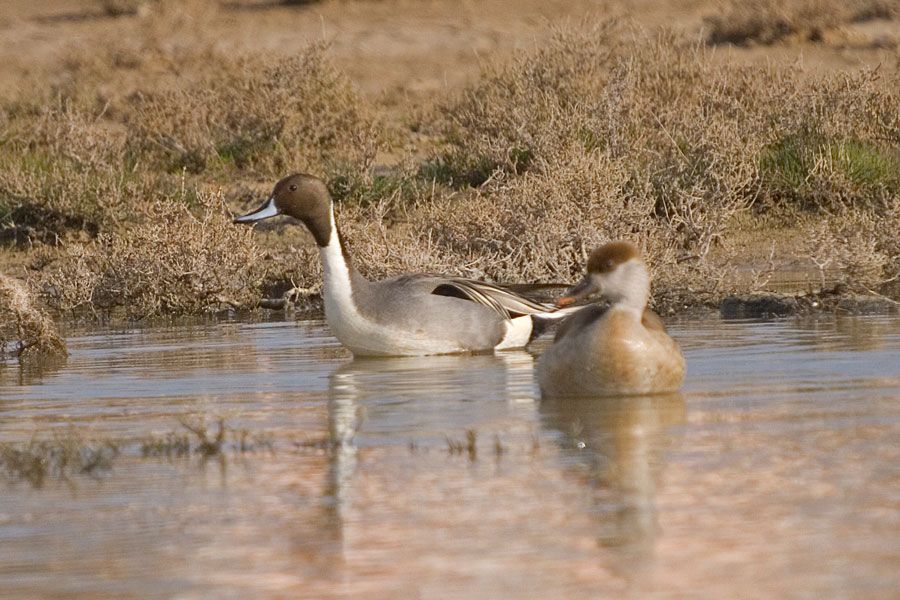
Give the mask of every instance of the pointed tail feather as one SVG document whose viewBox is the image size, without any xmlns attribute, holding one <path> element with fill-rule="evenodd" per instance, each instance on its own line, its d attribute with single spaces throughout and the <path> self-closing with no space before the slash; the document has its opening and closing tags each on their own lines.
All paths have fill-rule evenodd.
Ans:
<svg viewBox="0 0 900 600">
<path fill-rule="evenodd" d="M 591 305 L 579 305 L 558 309 L 554 309 L 552 312 L 540 313 L 532 315 L 533 324 L 529 343 L 542 335 L 554 325 L 563 319 Z"/>
<path fill-rule="evenodd" d="M 510 319 L 521 316 L 554 311 L 555 306 L 536 302 L 505 288 L 489 283 L 461 278 L 448 278 L 445 282 L 438 286 L 432 293 L 463 298 L 481 304 L 490 308 L 505 318 Z"/>
<path fill-rule="evenodd" d="M 559 308 L 552 304 L 536 302 L 517 293 L 497 285 L 480 281 L 461 278 L 447 278 L 443 283 L 435 288 L 432 293 L 462 298 L 487 306 L 503 317 L 510 320 L 531 315 L 533 323 L 530 340 L 536 338 L 554 323 L 582 309 L 583 305 Z"/>
</svg>

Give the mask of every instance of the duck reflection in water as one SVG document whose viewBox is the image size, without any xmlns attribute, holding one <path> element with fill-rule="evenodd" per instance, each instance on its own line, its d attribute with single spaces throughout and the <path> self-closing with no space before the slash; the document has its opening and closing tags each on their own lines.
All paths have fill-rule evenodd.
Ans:
<svg viewBox="0 0 900 600">
<path fill-rule="evenodd" d="M 510 404 L 534 407 L 533 378 L 533 356 L 524 352 L 510 352 L 502 354 L 451 355 L 424 357 L 356 358 L 340 367 L 329 376 L 328 411 L 331 460 L 328 493 L 332 499 L 332 517 L 339 523 L 344 523 L 353 503 L 353 481 L 359 460 L 359 453 L 367 448 L 399 443 L 407 444 L 412 440 L 439 446 L 445 443 L 447 432 L 461 431 L 476 427 L 482 422 L 496 422 L 508 417 Z M 473 401 L 479 404 L 473 411 Z"/>
<path fill-rule="evenodd" d="M 544 426 L 560 433 L 559 443 L 576 484 L 590 491 L 592 504 L 598 521 L 599 544 L 611 550 L 611 568 L 628 580 L 639 574 L 651 556 L 658 531 L 656 497 L 663 475 L 666 451 L 671 441 L 670 428 L 685 422 L 685 406 L 681 393 L 661 395 L 609 398 L 541 398 L 540 411 Z"/>
</svg>

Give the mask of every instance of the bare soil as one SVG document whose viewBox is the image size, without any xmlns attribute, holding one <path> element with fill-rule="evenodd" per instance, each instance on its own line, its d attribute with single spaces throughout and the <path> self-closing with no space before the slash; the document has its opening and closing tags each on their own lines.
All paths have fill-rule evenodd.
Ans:
<svg viewBox="0 0 900 600">
<path fill-rule="evenodd" d="M 290 6 L 267 0 L 246 0 L 211 4 L 201 22 L 186 23 L 182 43 L 191 44 L 191 34 L 213 35 L 221 49 L 262 50 L 288 55 L 316 41 L 329 41 L 331 57 L 362 91 L 374 97 L 389 96 L 413 102 L 422 95 L 441 95 L 473 80 L 482 61 L 510 55 L 515 50 L 541 44 L 554 25 L 617 16 L 648 28 L 671 28 L 703 39 L 704 17 L 717 11 L 718 2 L 710 0 L 638 0 L 634 1 L 566 0 L 433 0 L 325 1 Z M 0 5 L 0 86 L 9 90 L 27 72 L 57 70 L 75 48 L 93 46 L 99 38 L 129 39 L 136 36 L 143 23 L 141 15 L 111 17 L 105 14 L 97 0 L 55 0 L 40 3 L 24 0 L 9 0 Z M 722 61 L 753 63 L 799 62 L 812 71 L 844 70 L 878 66 L 897 68 L 900 21 L 877 20 L 848 26 L 828 33 L 820 43 L 790 42 L 773 46 L 721 47 Z"/>
</svg>

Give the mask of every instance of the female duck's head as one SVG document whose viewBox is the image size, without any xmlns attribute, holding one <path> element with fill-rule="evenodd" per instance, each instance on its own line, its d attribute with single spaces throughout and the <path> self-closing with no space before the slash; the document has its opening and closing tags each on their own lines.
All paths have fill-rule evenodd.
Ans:
<svg viewBox="0 0 900 600">
<path fill-rule="evenodd" d="M 619 303 L 641 310 L 645 307 L 649 297 L 649 274 L 636 246 L 626 241 L 617 241 L 605 244 L 591 253 L 587 267 L 587 272 L 582 281 L 571 288 L 557 302 L 557 306 L 562 307 L 598 294 L 615 304 Z"/>
<path fill-rule="evenodd" d="M 251 223 L 282 214 L 293 217 L 304 223 L 314 237 L 318 246 L 323 247 L 328 245 L 334 225 L 332 213 L 332 201 L 326 185 L 321 179 L 308 174 L 299 173 L 290 175 L 278 181 L 269 197 L 259 209 L 234 219 L 234 223 Z"/>
</svg>

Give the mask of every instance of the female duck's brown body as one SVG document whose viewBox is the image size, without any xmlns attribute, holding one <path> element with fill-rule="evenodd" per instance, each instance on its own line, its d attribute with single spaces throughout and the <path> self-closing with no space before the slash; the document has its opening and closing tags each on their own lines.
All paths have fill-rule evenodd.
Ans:
<svg viewBox="0 0 900 600">
<path fill-rule="evenodd" d="M 591 256 L 586 277 L 560 300 L 559 305 L 565 305 L 599 292 L 611 301 L 608 310 L 593 304 L 565 320 L 557 332 L 553 346 L 544 353 L 537 365 L 542 394 L 554 396 L 576 395 L 629 395 L 670 392 L 678 389 L 683 381 L 685 370 L 684 359 L 676 342 L 669 337 L 659 317 L 646 308 L 649 292 L 649 276 L 636 248 L 628 242 L 614 242 L 597 249 Z"/>
</svg>

